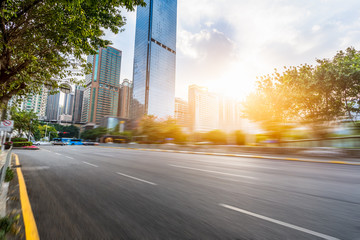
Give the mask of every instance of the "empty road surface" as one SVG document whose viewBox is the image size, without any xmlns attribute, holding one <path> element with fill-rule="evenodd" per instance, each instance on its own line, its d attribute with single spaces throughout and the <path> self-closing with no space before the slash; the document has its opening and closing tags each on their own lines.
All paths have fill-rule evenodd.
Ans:
<svg viewBox="0 0 360 240">
<path fill-rule="evenodd" d="M 282 161 L 215 156 L 108 148 L 96 146 L 44 146 L 38 151 L 17 150 L 26 182 L 30 200 L 41 239 L 207 239 L 255 240 L 260 239 L 360 239 L 360 166 Z"/>
</svg>

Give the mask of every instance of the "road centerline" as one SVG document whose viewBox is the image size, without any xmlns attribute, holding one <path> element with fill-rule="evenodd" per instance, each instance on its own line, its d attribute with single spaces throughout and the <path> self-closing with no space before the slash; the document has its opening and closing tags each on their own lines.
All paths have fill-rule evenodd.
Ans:
<svg viewBox="0 0 360 240">
<path fill-rule="evenodd" d="M 243 175 L 235 174 L 222 172 L 210 170 L 201 169 L 189 167 L 183 166 L 178 165 L 168 164 L 170 166 L 180 168 L 192 170 L 204 172 L 220 174 L 230 176 L 245 178 L 250 179 L 259 179 L 254 177 Z"/>
<path fill-rule="evenodd" d="M 145 180 L 135 177 L 125 174 L 118 172 L 115 173 L 118 174 L 122 176 L 123 176 L 136 180 L 146 183 L 153 185 L 157 185 L 158 184 Z"/>
<path fill-rule="evenodd" d="M 235 211 L 245 214 L 268 221 L 274 223 L 290 228 L 303 232 L 328 240 L 340 240 L 340 239 L 330 236 L 317 232 L 304 228 L 291 224 L 284 222 L 271 218 L 258 214 L 251 212 L 235 207 L 225 204 L 220 203 L 219 205 L 225 208 Z"/>
<path fill-rule="evenodd" d="M 86 164 L 94 167 L 99 167 L 97 165 L 89 163 L 85 161 L 81 161 Z"/>
</svg>

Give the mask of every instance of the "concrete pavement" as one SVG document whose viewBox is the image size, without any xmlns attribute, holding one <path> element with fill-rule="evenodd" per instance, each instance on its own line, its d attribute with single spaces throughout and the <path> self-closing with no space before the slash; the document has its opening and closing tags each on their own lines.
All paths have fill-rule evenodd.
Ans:
<svg viewBox="0 0 360 240">
<path fill-rule="evenodd" d="M 41 239 L 360 239 L 360 214 L 358 210 L 360 206 L 360 167 L 354 166 L 299 162 L 271 161 L 261 159 L 235 158 L 223 156 L 191 155 L 187 154 L 103 148 L 91 146 L 47 146 L 38 151 L 17 151 L 21 161 L 30 199 Z"/>
</svg>

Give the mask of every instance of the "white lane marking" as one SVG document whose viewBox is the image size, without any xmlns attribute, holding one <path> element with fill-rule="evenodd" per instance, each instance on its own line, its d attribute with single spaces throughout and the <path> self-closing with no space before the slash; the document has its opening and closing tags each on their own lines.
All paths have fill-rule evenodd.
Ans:
<svg viewBox="0 0 360 240">
<path fill-rule="evenodd" d="M 58 155 L 62 155 L 63 154 L 57 153 L 54 154 Z"/>
<path fill-rule="evenodd" d="M 94 167 L 99 167 L 97 165 L 89 163 L 88 162 L 82 161 L 84 163 Z"/>
<path fill-rule="evenodd" d="M 250 179 L 257 179 L 257 178 L 249 176 L 242 175 L 229 173 L 220 172 L 216 171 L 208 170 L 201 169 L 188 167 L 176 165 L 169 164 L 169 165 L 174 167 L 187 169 L 199 171 L 211 173 L 213 173 L 225 175 L 239 177 Z"/>
<path fill-rule="evenodd" d="M 225 208 L 229 209 L 242 213 L 255 217 L 271 222 L 290 228 L 303 232 L 319 237 L 324 239 L 331 240 L 338 240 L 340 239 L 330 236 L 320 233 L 307 229 L 294 225 L 284 222 L 274 219 L 261 215 L 254 213 L 235 207 L 225 204 L 220 203 L 219 205 Z"/>
<path fill-rule="evenodd" d="M 151 182 L 138 178 L 128 175 L 118 172 L 115 172 L 118 174 L 132 179 L 147 183 L 153 185 L 158 185 L 155 183 Z"/>
<path fill-rule="evenodd" d="M 75 159 L 73 157 L 66 156 L 64 157 L 71 159 Z"/>
</svg>

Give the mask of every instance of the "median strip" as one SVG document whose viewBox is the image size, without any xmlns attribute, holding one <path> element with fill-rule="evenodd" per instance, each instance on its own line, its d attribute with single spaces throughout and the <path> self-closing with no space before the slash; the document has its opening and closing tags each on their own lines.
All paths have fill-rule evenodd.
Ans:
<svg viewBox="0 0 360 240">
<path fill-rule="evenodd" d="M 284 222 L 271 218 L 258 214 L 251 212 L 235 207 L 225 204 L 220 203 L 219 205 L 225 208 L 239 212 L 245 214 L 268 221 L 274 223 L 290 228 L 315 236 L 319 237 L 323 239 L 330 240 L 338 240 L 340 239 L 330 236 L 320 233 L 304 228 L 291 224 Z"/>
<path fill-rule="evenodd" d="M 29 240 L 38 240 L 39 236 L 36 224 L 31 207 L 29 199 L 27 192 L 25 181 L 20 167 L 18 167 L 16 169 L 18 177 L 20 195 L 20 199 L 22 210 L 23 220 L 24 222 L 26 239 Z M 15 158 L 16 166 L 20 166 L 20 164 L 19 159 L 17 154 L 14 154 Z"/>
</svg>

